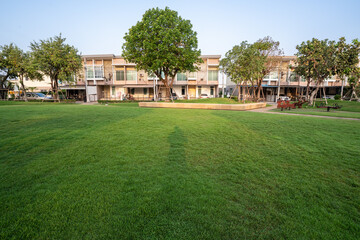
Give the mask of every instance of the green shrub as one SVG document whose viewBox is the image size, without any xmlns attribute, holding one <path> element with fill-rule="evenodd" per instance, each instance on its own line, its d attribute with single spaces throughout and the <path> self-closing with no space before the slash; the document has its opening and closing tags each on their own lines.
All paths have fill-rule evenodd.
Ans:
<svg viewBox="0 0 360 240">
<path fill-rule="evenodd" d="M 340 100 L 341 99 L 341 95 L 338 94 L 334 96 L 335 101 L 336 100 Z"/>
</svg>

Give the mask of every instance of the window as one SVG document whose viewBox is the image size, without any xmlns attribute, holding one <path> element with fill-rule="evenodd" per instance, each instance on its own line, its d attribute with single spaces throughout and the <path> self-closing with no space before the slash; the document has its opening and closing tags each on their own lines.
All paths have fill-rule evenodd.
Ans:
<svg viewBox="0 0 360 240">
<path fill-rule="evenodd" d="M 129 81 L 135 81 L 137 77 L 137 71 L 135 70 L 127 70 L 126 73 L 126 80 Z"/>
<path fill-rule="evenodd" d="M 216 70 L 209 70 L 208 73 L 208 81 L 218 81 L 218 71 Z"/>
<path fill-rule="evenodd" d="M 86 78 L 94 78 L 94 70 L 93 66 L 90 66 L 86 67 Z"/>
<path fill-rule="evenodd" d="M 214 94 L 214 86 L 211 86 L 210 89 L 210 95 L 213 96 Z"/>
<path fill-rule="evenodd" d="M 116 91 L 115 90 L 115 86 L 112 86 L 112 96 L 115 96 Z"/>
<path fill-rule="evenodd" d="M 147 95 L 147 90 L 149 89 L 145 88 L 143 90 L 143 94 L 146 95 Z"/>
<path fill-rule="evenodd" d="M 278 80 L 278 72 L 276 71 L 271 71 L 269 74 L 264 76 L 264 80 Z"/>
<path fill-rule="evenodd" d="M 186 74 L 184 73 L 177 73 L 177 81 L 186 81 L 187 79 Z"/>
<path fill-rule="evenodd" d="M 189 72 L 188 75 L 188 79 L 191 80 L 196 80 L 196 72 Z"/>
<path fill-rule="evenodd" d="M 198 96 L 202 95 L 201 94 L 201 86 L 198 86 Z"/>
<path fill-rule="evenodd" d="M 116 70 L 116 81 L 124 81 L 125 79 L 125 75 L 124 70 Z"/>
<path fill-rule="evenodd" d="M 103 67 L 101 66 L 94 66 L 95 74 L 95 78 L 103 78 Z"/>
<path fill-rule="evenodd" d="M 156 73 L 150 72 L 148 74 L 148 78 L 149 80 L 153 80 L 157 78 L 158 77 L 154 74 Z"/>
<path fill-rule="evenodd" d="M 186 90 L 185 86 L 182 86 L 182 90 L 181 93 L 183 96 L 186 95 Z"/>
<path fill-rule="evenodd" d="M 330 82 L 335 81 L 336 81 L 336 76 L 332 75 L 334 76 L 332 76 L 329 78 L 325 79 L 325 81 L 332 81 Z"/>
<path fill-rule="evenodd" d="M 294 72 L 290 72 L 290 74 L 288 80 L 290 82 L 297 82 L 298 81 L 297 74 Z"/>
<path fill-rule="evenodd" d="M 151 72 L 149 72 L 148 75 L 148 79 L 151 80 L 159 79 L 156 75 L 155 73 Z M 165 75 L 162 71 L 161 76 L 163 78 L 165 78 Z"/>
<path fill-rule="evenodd" d="M 133 96 L 135 93 L 135 88 L 131 88 L 131 91 L 130 91 Z"/>
</svg>

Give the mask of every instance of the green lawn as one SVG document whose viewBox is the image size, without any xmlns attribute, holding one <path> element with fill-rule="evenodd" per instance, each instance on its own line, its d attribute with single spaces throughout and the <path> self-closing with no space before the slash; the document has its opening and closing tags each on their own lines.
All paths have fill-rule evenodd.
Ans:
<svg viewBox="0 0 360 240">
<path fill-rule="evenodd" d="M 360 239 L 360 122 L 356 121 L 267 114 L 252 112 L 171 109 L 138 108 L 136 103 L 112 105 L 42 104 L 0 105 L 0 239 Z"/>
<path fill-rule="evenodd" d="M 360 118 L 360 102 L 348 101 L 332 100 L 328 100 L 328 104 L 326 105 L 333 106 L 335 103 L 342 106 L 340 109 L 331 109 L 328 113 L 326 108 L 319 108 L 311 106 L 303 105 L 303 108 L 299 109 L 294 109 L 281 111 L 281 109 L 275 109 L 271 111 L 287 113 L 303 114 L 310 115 L 331 116 L 335 117 L 356 118 Z M 318 101 L 317 104 L 320 104 L 321 102 L 326 103 L 323 101 Z"/>
</svg>

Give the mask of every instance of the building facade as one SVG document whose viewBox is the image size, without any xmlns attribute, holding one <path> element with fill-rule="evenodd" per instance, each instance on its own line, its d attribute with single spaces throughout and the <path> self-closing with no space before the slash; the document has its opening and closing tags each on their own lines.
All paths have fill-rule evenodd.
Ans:
<svg viewBox="0 0 360 240">
<path fill-rule="evenodd" d="M 60 88 L 66 89 L 68 97 L 80 100 L 85 99 L 89 102 L 101 100 L 124 100 L 128 99 L 143 100 L 163 99 L 165 96 L 165 89 L 163 83 L 153 74 L 148 73 L 144 70 L 137 70 L 135 64 L 126 62 L 124 58 L 110 54 L 103 54 L 99 55 L 83 55 L 83 75 L 80 76 L 76 84 L 63 86 Z M 175 77 L 172 90 L 172 95 L 180 99 L 190 99 L 199 98 L 201 95 L 211 97 L 218 97 L 219 60 L 221 55 L 204 55 L 200 57 L 204 60 L 199 66 L 198 72 L 188 72 L 178 73 Z"/>
<path fill-rule="evenodd" d="M 295 99 L 300 97 L 305 97 L 306 93 L 307 83 L 305 79 L 296 75 L 290 67 L 295 65 L 296 56 L 283 56 L 277 68 L 272 71 L 267 75 L 263 78 L 262 85 L 265 101 L 271 102 L 275 102 L 278 98 L 282 98 Z M 326 96 L 331 98 L 340 93 L 342 87 L 347 87 L 349 83 L 341 81 L 337 76 L 333 76 L 327 79 L 326 78 L 318 93 L 318 97 L 324 97 L 324 91 Z M 238 90 L 235 83 L 228 78 L 226 86 L 226 94 L 234 96 L 238 95 Z M 316 87 L 314 82 L 310 82 L 310 88 L 312 89 Z"/>
</svg>

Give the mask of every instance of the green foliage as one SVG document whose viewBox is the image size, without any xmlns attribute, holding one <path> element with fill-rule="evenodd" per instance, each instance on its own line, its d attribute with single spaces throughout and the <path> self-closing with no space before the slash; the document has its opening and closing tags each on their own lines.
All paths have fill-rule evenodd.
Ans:
<svg viewBox="0 0 360 240">
<path fill-rule="evenodd" d="M 55 94 L 57 99 L 58 81 L 60 80 L 64 82 L 69 81 L 76 81 L 69 76 L 77 75 L 82 68 L 82 61 L 77 49 L 76 48 L 65 43 L 66 38 L 62 38 L 60 33 L 60 35 L 55 37 L 40 41 L 31 43 L 32 54 L 34 58 L 34 61 L 38 68 L 44 75 L 48 75 L 50 77 L 52 84 L 52 89 Z"/>
<path fill-rule="evenodd" d="M 154 8 L 146 11 L 141 21 L 129 29 L 129 32 L 125 34 L 124 38 L 125 42 L 122 47 L 123 51 L 122 56 L 129 62 L 136 63 L 138 69 L 143 69 L 149 73 L 153 72 L 162 81 L 168 89 L 172 86 L 176 73 L 188 71 L 192 72 L 198 69 L 196 64 L 201 63 L 200 50 L 197 50 L 198 45 L 196 32 L 192 30 L 192 25 L 189 20 L 186 20 L 180 17 L 177 12 L 166 7 L 165 9 Z M 173 80 L 168 80 L 169 76 Z"/>
<path fill-rule="evenodd" d="M 327 78 L 334 75 L 335 71 L 336 57 L 335 59 L 336 46 L 334 41 L 329 41 L 328 39 L 320 40 L 314 38 L 310 41 L 303 42 L 295 48 L 299 51 L 296 54 L 297 57 L 295 71 L 299 75 L 305 77 L 306 79 L 310 78 L 320 84 Z"/>
<path fill-rule="evenodd" d="M 251 44 L 246 41 L 241 42 L 240 45 L 236 45 L 226 53 L 224 58 L 220 61 L 220 69 L 230 77 L 232 81 L 239 85 L 250 82 L 253 87 L 257 86 L 258 97 L 260 97 L 261 83 L 265 75 L 278 68 L 281 58 L 278 58 L 284 53 L 279 47 L 279 42 L 274 41 L 271 37 L 267 36 Z"/>
<path fill-rule="evenodd" d="M 338 94 L 334 96 L 335 101 L 336 100 L 340 100 L 341 99 L 341 95 Z"/>
<path fill-rule="evenodd" d="M 343 80 L 356 72 L 358 68 L 360 52 L 360 43 L 357 39 L 353 40 L 351 44 L 346 44 L 346 39 L 343 37 L 339 39 L 339 40 L 336 44 L 336 55 L 335 72 L 339 78 L 340 77 Z"/>
<path fill-rule="evenodd" d="M 11 62 L 12 57 L 17 50 L 17 46 L 12 43 L 11 44 L 2 46 L 0 46 L 0 72 L 4 72 L 4 76 L 0 79 L 0 88 L 6 87 L 6 83 L 9 78 L 15 78 L 17 74 L 16 73 L 13 68 L 14 68 L 12 61 Z"/>
</svg>

